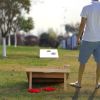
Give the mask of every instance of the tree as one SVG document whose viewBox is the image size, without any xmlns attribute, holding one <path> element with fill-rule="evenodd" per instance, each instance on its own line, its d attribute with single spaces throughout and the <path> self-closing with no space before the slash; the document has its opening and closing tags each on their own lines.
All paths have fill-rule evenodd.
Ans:
<svg viewBox="0 0 100 100">
<path fill-rule="evenodd" d="M 20 30 L 24 30 L 25 32 L 29 32 L 30 30 L 34 28 L 34 23 L 32 18 L 30 17 L 27 19 L 26 19 L 23 17 L 19 17 L 18 20 L 19 24 L 18 22 L 18 25 L 20 29 Z"/>
<path fill-rule="evenodd" d="M 45 32 L 44 32 L 40 35 L 39 44 L 40 46 L 51 47 L 55 48 L 58 47 L 59 43 L 58 42 L 56 33 L 53 31 L 54 30 L 50 28 L 47 33 Z"/>
<path fill-rule="evenodd" d="M 51 28 L 48 29 L 49 36 L 55 39 L 57 38 L 57 35 L 55 31 Z"/>
<path fill-rule="evenodd" d="M 48 29 L 49 38 L 48 42 L 49 40 L 49 45 L 54 48 L 58 47 L 58 46 L 57 33 L 56 33 L 52 28 Z"/>
<path fill-rule="evenodd" d="M 68 34 L 70 32 L 74 32 L 75 30 L 75 29 L 74 25 L 66 24 L 65 26 L 65 30 L 67 33 Z"/>
<path fill-rule="evenodd" d="M 22 30 L 26 32 L 28 32 L 32 29 L 34 28 L 33 21 L 34 20 L 30 17 L 27 19 L 23 18 L 25 17 L 19 16 L 18 15 L 17 21 L 16 19 L 13 27 L 14 34 L 15 32 L 14 37 L 15 39 L 14 46 L 17 47 L 17 40 L 16 33 L 19 31 L 17 30 Z"/>
<path fill-rule="evenodd" d="M 30 0 L 0 0 L 0 31 L 2 35 L 3 41 L 3 57 L 6 57 L 6 38 L 7 34 L 11 33 L 10 32 L 14 27 L 16 23 L 15 23 L 17 19 L 17 18 L 21 13 L 22 9 L 24 9 L 28 14 L 30 5 Z"/>
<path fill-rule="evenodd" d="M 49 34 L 45 32 L 43 32 L 40 36 L 39 42 L 39 46 L 49 47 Z"/>
<path fill-rule="evenodd" d="M 65 27 L 65 29 L 67 33 L 72 32 L 73 32 L 77 33 L 79 28 L 79 23 L 77 23 L 74 25 L 66 24 Z"/>
</svg>

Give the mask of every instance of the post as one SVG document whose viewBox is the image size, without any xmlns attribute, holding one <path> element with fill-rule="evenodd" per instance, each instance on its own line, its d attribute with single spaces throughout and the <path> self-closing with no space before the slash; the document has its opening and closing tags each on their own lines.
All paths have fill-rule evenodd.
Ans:
<svg viewBox="0 0 100 100">
<path fill-rule="evenodd" d="M 64 75 L 64 91 L 68 90 L 67 89 L 67 85 L 69 74 L 69 72 L 68 73 L 67 71 L 69 71 L 69 67 L 71 65 L 65 65 L 64 68 L 66 71 L 66 74 L 65 72 Z"/>
<path fill-rule="evenodd" d="M 32 72 L 29 72 L 29 89 L 33 88 L 32 87 Z"/>
<path fill-rule="evenodd" d="M 64 73 L 64 91 L 68 90 L 67 89 L 67 73 Z"/>
</svg>

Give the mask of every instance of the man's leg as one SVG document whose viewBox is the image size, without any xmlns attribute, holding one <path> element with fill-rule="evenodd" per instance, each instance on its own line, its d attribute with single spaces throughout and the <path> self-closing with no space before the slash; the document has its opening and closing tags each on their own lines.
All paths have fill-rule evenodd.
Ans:
<svg viewBox="0 0 100 100">
<path fill-rule="evenodd" d="M 80 59 L 78 59 L 80 63 L 78 75 L 78 83 L 81 85 L 82 78 L 85 67 L 85 66 L 87 62 L 94 50 L 95 45 L 91 42 L 86 41 L 82 41 L 81 46 L 80 44 L 79 58 Z"/>
<path fill-rule="evenodd" d="M 96 85 L 98 85 L 100 77 L 100 63 L 97 63 L 96 76 Z"/>
<path fill-rule="evenodd" d="M 83 75 L 83 74 L 85 67 L 86 64 L 89 58 L 93 52 L 94 50 L 94 46 L 96 46 L 92 43 L 87 41 L 82 41 L 82 42 L 80 46 L 79 57 L 78 61 L 79 59 L 80 64 L 78 72 L 78 78 L 77 82 L 71 83 L 69 84 L 72 86 L 80 88 L 81 87 L 81 83 Z"/>
<path fill-rule="evenodd" d="M 78 88 L 81 88 L 81 84 L 83 73 L 85 68 L 85 64 L 82 64 L 80 63 L 78 74 L 78 80 L 76 82 L 72 83 L 70 83 L 70 85 Z"/>
<path fill-rule="evenodd" d="M 85 64 L 82 64 L 80 63 L 78 75 L 78 82 L 81 87 L 81 83 L 83 74 L 85 68 Z"/>
<path fill-rule="evenodd" d="M 100 88 L 100 82 L 99 84 L 100 76 L 100 42 L 98 42 L 98 44 L 94 52 L 93 51 L 93 55 L 97 64 L 96 73 L 96 89 Z"/>
</svg>

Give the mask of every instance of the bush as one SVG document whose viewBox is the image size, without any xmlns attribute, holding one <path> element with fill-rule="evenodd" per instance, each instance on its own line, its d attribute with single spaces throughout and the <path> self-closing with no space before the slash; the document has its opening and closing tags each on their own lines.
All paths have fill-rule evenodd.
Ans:
<svg viewBox="0 0 100 100">
<path fill-rule="evenodd" d="M 38 45 L 38 41 L 39 43 L 38 37 L 31 35 L 29 35 L 25 37 L 24 40 L 24 45 L 35 46 L 33 45 Z"/>
<path fill-rule="evenodd" d="M 47 33 L 43 33 L 40 35 L 39 46 L 48 47 L 50 47 L 57 48 L 59 44 L 58 40 L 57 39 L 52 37 Z"/>
</svg>

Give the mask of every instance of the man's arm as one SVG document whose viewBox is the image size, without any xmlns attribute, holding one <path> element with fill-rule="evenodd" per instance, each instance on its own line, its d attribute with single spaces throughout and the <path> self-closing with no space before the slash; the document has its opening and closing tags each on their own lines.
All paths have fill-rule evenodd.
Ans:
<svg viewBox="0 0 100 100">
<path fill-rule="evenodd" d="M 79 27 L 79 31 L 77 39 L 77 42 L 80 43 L 80 38 L 81 38 L 84 31 L 85 23 L 86 25 L 87 18 L 82 17 L 81 20 L 81 22 Z"/>
</svg>

